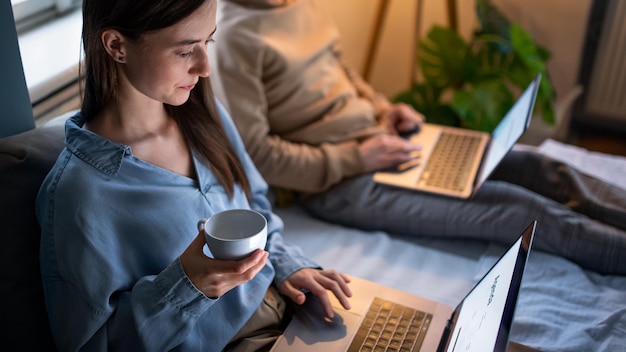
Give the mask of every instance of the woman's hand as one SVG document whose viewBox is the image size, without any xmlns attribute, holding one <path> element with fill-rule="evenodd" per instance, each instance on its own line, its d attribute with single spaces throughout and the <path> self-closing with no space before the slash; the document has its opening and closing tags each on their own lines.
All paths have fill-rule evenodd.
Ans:
<svg viewBox="0 0 626 352">
<path fill-rule="evenodd" d="M 255 277 L 265 265 L 268 257 L 268 252 L 258 249 L 249 256 L 240 260 L 220 260 L 207 257 L 203 252 L 203 247 L 205 243 L 204 236 L 202 230 L 183 253 L 180 258 L 185 273 L 197 289 L 204 293 L 208 297 L 220 297 L 235 287 L 249 281 Z"/>
<path fill-rule="evenodd" d="M 343 274 L 333 270 L 321 270 L 310 268 L 305 268 L 295 272 L 279 285 L 279 291 L 297 304 L 300 305 L 304 303 L 306 298 L 302 290 L 306 290 L 310 292 L 320 299 L 327 317 L 331 318 L 335 316 L 331 306 L 327 291 L 331 290 L 345 309 L 350 309 L 350 305 L 348 299 L 352 294 L 348 286 L 349 278 Z"/>
</svg>

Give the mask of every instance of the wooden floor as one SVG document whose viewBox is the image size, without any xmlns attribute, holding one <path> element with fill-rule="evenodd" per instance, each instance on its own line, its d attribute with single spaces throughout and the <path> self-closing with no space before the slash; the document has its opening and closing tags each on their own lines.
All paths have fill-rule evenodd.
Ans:
<svg viewBox="0 0 626 352">
<path fill-rule="evenodd" d="M 581 127 L 573 127 L 568 139 L 568 143 L 582 147 L 589 150 L 601 152 L 616 155 L 626 156 L 626 131 L 614 130 L 609 130 L 605 128 L 589 127 L 579 126 Z"/>
</svg>

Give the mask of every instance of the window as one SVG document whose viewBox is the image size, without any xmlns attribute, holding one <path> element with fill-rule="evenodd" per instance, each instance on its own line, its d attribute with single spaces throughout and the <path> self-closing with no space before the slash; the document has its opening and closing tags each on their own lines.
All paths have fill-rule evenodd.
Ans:
<svg viewBox="0 0 626 352">
<path fill-rule="evenodd" d="M 64 12 L 78 5 L 83 1 L 80 0 L 11 0 L 11 4 L 13 9 L 13 13 L 16 23 L 35 17 L 42 18 Z"/>
<path fill-rule="evenodd" d="M 18 41 L 24 74 L 35 118 L 54 116 L 62 113 L 71 104 L 71 108 L 75 108 L 74 98 L 78 96 L 78 70 L 80 59 L 82 13 L 80 9 L 83 0 L 10 0 L 18 36 Z"/>
</svg>

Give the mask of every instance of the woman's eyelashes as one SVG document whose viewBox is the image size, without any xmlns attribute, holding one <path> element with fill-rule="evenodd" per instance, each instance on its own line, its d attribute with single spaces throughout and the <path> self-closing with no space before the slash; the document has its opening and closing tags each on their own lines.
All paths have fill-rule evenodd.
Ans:
<svg viewBox="0 0 626 352">
<path fill-rule="evenodd" d="M 178 55 L 182 57 L 183 58 L 187 58 L 193 55 L 194 51 L 192 48 L 191 50 L 183 52 Z M 209 43 L 215 42 L 216 41 L 212 38 L 209 39 L 204 42 L 205 47 L 208 46 Z"/>
</svg>

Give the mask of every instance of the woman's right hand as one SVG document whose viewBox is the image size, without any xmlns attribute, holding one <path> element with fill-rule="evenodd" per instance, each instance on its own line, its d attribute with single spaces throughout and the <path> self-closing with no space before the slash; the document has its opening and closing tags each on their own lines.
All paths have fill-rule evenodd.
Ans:
<svg viewBox="0 0 626 352">
<path fill-rule="evenodd" d="M 220 297 L 232 289 L 254 278 L 260 271 L 265 266 L 269 253 L 263 250 L 259 249 L 254 252 L 249 256 L 240 260 L 220 260 L 207 257 L 203 251 L 203 246 L 206 244 L 202 230 L 198 235 L 181 255 L 180 260 L 185 273 L 197 289 L 204 293 L 208 297 Z"/>
<path fill-rule="evenodd" d="M 358 148 L 365 167 L 365 172 L 369 172 L 387 168 L 409 161 L 415 158 L 417 152 L 421 150 L 421 145 L 412 143 L 396 135 L 380 134 L 369 138 L 361 143 Z"/>
</svg>

